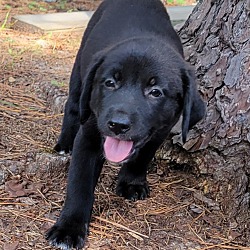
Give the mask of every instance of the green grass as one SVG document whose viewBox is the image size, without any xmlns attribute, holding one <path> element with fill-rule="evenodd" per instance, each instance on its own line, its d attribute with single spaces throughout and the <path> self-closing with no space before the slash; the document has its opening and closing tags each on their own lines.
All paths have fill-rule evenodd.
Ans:
<svg viewBox="0 0 250 250">
<path fill-rule="evenodd" d="M 6 4 L 4 8 L 8 10 L 10 10 L 12 8 L 11 5 L 7 4 Z"/>
<path fill-rule="evenodd" d="M 59 9 L 64 10 L 66 7 L 67 0 L 61 0 L 56 3 L 58 3 L 57 6 Z"/>
<path fill-rule="evenodd" d="M 176 4 L 180 4 L 181 5 L 185 4 L 185 1 L 183 0 L 176 0 Z"/>
<path fill-rule="evenodd" d="M 186 1 L 184 0 L 165 0 L 166 3 L 169 4 L 185 5 L 186 3 Z"/>
<path fill-rule="evenodd" d="M 18 105 L 4 100 L 0 100 L 0 104 L 5 105 L 3 106 L 13 107 L 11 108 L 15 107 L 18 107 Z"/>
<path fill-rule="evenodd" d="M 6 25 L 9 17 L 10 11 L 11 10 L 9 10 L 6 15 L 4 19 L 4 21 L 0 28 L 0 31 L 6 28 Z"/>
<path fill-rule="evenodd" d="M 59 82 L 55 80 L 51 80 L 51 85 L 53 85 L 59 87 L 64 87 L 65 85 L 65 83 L 63 82 Z"/>
<path fill-rule="evenodd" d="M 44 12 L 45 12 L 48 10 L 42 6 L 38 3 L 34 1 L 33 1 L 28 4 L 28 8 L 31 10 L 38 10 Z"/>
</svg>

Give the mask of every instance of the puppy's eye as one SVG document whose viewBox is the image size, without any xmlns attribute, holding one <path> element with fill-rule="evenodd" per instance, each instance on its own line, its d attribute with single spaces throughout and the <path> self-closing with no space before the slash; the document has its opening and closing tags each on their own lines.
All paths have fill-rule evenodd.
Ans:
<svg viewBox="0 0 250 250">
<path fill-rule="evenodd" d="M 106 80 L 104 84 L 106 87 L 111 89 L 115 88 L 115 82 L 113 80 L 109 79 L 107 80 Z"/>
<path fill-rule="evenodd" d="M 154 89 L 148 94 L 151 95 L 151 96 L 156 98 L 162 96 L 162 92 L 158 89 Z"/>
</svg>

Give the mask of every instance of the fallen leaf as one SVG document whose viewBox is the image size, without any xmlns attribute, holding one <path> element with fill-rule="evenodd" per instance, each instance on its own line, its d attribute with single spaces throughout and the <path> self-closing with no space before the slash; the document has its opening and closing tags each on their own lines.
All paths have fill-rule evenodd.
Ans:
<svg viewBox="0 0 250 250">
<path fill-rule="evenodd" d="M 19 242 L 14 242 L 12 243 L 5 243 L 3 247 L 4 250 L 16 250 L 18 248 Z"/>
<path fill-rule="evenodd" d="M 228 239 L 229 237 L 230 240 L 234 240 L 242 235 L 242 234 L 235 231 L 236 230 L 231 230 L 229 233 Z"/>
<path fill-rule="evenodd" d="M 201 201 L 206 204 L 206 205 L 214 210 L 218 210 L 216 211 L 220 210 L 219 205 L 217 202 L 209 198 L 208 198 L 202 194 L 200 193 L 194 193 L 194 198 L 195 198 Z"/>
<path fill-rule="evenodd" d="M 214 225 L 214 224 L 213 220 L 209 217 L 205 215 L 201 217 L 203 218 L 202 219 L 207 223 L 210 225 Z"/>
<path fill-rule="evenodd" d="M 10 197 L 15 197 L 13 198 L 26 196 L 30 194 L 38 192 L 37 191 L 37 190 L 41 190 L 42 186 L 43 185 L 39 184 L 36 185 L 32 183 L 29 184 L 27 181 L 23 181 L 21 182 L 18 180 L 10 180 L 5 183 L 5 191 L 9 193 Z"/>
</svg>

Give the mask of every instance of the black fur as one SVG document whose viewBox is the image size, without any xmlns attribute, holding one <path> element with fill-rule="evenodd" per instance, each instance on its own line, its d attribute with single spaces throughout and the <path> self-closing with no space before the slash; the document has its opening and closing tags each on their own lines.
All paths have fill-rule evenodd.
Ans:
<svg viewBox="0 0 250 250">
<path fill-rule="evenodd" d="M 69 172 L 67 194 L 65 204 L 58 221 L 47 233 L 47 238 L 52 245 L 67 249 L 74 248 L 79 249 L 83 247 L 89 224 L 94 200 L 94 190 L 104 162 L 103 144 L 106 137 L 113 137 L 123 141 L 133 141 L 133 149 L 128 157 L 122 161 L 116 190 L 117 194 L 131 200 L 144 199 L 150 194 L 146 178 L 147 167 L 157 150 L 179 119 L 183 114 L 182 135 L 185 143 L 188 130 L 204 116 L 205 106 L 197 91 L 194 74 L 183 59 L 183 52 L 180 40 L 170 23 L 169 17 L 162 3 L 158 0 L 105 0 L 94 14 L 85 32 L 71 75 L 69 96 L 66 106 L 61 135 L 55 147 L 56 151 L 72 152 L 72 159 Z"/>
</svg>

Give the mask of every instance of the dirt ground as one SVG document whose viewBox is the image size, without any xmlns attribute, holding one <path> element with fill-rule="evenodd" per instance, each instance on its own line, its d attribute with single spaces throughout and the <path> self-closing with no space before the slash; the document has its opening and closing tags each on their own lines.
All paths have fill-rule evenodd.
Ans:
<svg viewBox="0 0 250 250">
<path fill-rule="evenodd" d="M 57 218 L 64 200 L 67 172 L 70 156 L 58 156 L 52 151 L 60 131 L 62 116 L 63 104 L 67 96 L 68 81 L 74 60 L 81 38 L 80 34 L 47 34 L 43 35 L 17 32 L 11 29 L 10 19 L 14 14 L 21 13 L 53 12 L 77 9 L 95 9 L 99 1 L 69 1 L 64 4 L 38 2 L 25 0 L 17 1 L 3 0 L 1 4 L 0 17 L 0 156 L 0 249 L 11 250 L 52 249 L 44 239 L 44 234 Z M 198 175 L 192 168 L 178 167 L 158 159 L 152 163 L 152 168 L 149 172 L 149 180 L 151 192 L 151 197 L 144 201 L 131 202 L 118 197 L 114 193 L 116 178 L 119 167 L 105 164 L 96 192 L 96 197 L 90 231 L 89 239 L 86 249 L 100 249 L 104 250 L 129 249 L 153 250 L 160 249 L 172 250 L 211 249 L 248 249 L 244 232 L 237 231 L 237 224 L 226 217 L 217 202 L 205 197 L 207 183 L 212 181 L 206 176 Z"/>
</svg>

